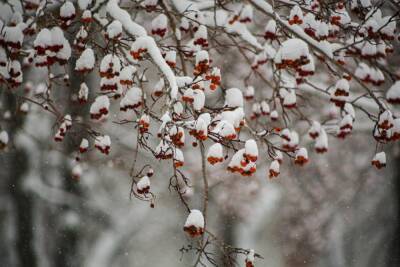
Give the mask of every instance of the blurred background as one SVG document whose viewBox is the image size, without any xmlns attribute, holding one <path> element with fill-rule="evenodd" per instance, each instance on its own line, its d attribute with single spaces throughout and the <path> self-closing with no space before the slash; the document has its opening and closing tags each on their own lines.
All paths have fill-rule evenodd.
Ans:
<svg viewBox="0 0 400 267">
<path fill-rule="evenodd" d="M 138 164 L 150 163 L 155 171 L 152 181 L 152 190 L 156 196 L 155 207 L 129 196 L 131 183 L 129 173 L 136 147 L 135 131 L 130 126 L 113 124 L 114 116 L 105 125 L 94 125 L 111 136 L 113 144 L 111 155 L 106 157 L 94 151 L 82 158 L 83 173 L 79 179 L 73 179 L 71 174 L 82 133 L 78 130 L 72 131 L 61 144 L 53 142 L 54 118 L 35 105 L 29 105 L 29 112 L 23 115 L 18 111 L 22 101 L 11 92 L 1 89 L 1 124 L 9 131 L 11 143 L 0 155 L 0 266 L 61 267 L 120 267 L 124 266 L 151 267 L 168 267 L 191 266 L 196 256 L 193 252 L 184 251 L 193 242 L 182 230 L 187 214 L 175 192 L 168 190 L 171 168 L 141 150 L 138 155 Z M 279 178 L 270 181 L 267 176 L 267 162 L 260 163 L 255 177 L 242 177 L 226 172 L 225 166 L 209 167 L 207 171 L 210 178 L 211 195 L 208 227 L 227 243 L 237 247 L 252 248 L 265 258 L 256 260 L 256 266 L 281 267 L 326 267 L 349 266 L 361 267 L 400 266 L 400 148 L 397 144 L 387 150 L 388 168 L 377 171 L 369 164 L 374 154 L 375 143 L 368 127 L 361 118 L 352 135 L 345 140 L 330 139 L 330 152 L 321 156 L 313 155 L 309 164 L 302 168 L 296 167 L 288 160 L 284 162 Z M 98 86 L 98 75 L 83 77 L 74 75 L 71 65 L 69 85 L 54 89 L 60 108 L 73 116 L 88 120 L 88 107 L 78 107 L 72 100 L 84 80 L 91 88 Z M 193 186 L 187 195 L 190 206 L 201 207 L 200 153 L 189 146 L 185 150 L 185 166 L 183 170 L 191 180 Z M 233 49 L 230 56 L 213 58 L 215 64 L 223 69 L 223 83 L 228 87 L 242 85 L 245 74 L 241 70 L 249 67 L 235 60 L 241 55 Z M 23 73 L 26 80 L 33 89 L 43 85 L 43 78 L 47 75 L 36 70 Z M 6 5 L 0 5 L 1 20 L 8 21 L 13 14 Z M 144 89 L 149 91 L 155 83 L 157 72 L 146 72 L 149 82 Z M 331 116 L 332 108 L 328 106 L 313 116 Z M 223 257 L 214 251 L 220 267 L 225 265 Z M 327 77 L 319 76 L 321 84 L 330 82 Z M 244 258 L 238 256 L 238 266 L 244 266 Z M 262 91 L 263 85 L 254 81 L 254 86 Z M 148 141 L 155 147 L 157 141 L 155 138 Z M 208 103 L 217 100 L 209 98 Z M 59 68 L 60 74 L 66 70 Z"/>
<path fill-rule="evenodd" d="M 129 266 L 190 266 L 195 256 L 192 252 L 182 253 L 182 249 L 193 242 L 182 231 L 186 213 L 175 192 L 167 190 L 171 170 L 139 150 L 139 164 L 150 163 L 156 171 L 151 185 L 156 196 L 155 208 L 150 208 L 149 203 L 129 198 L 130 186 L 129 172 L 135 148 L 135 133 L 128 127 L 111 125 L 113 141 L 112 155 L 107 158 L 91 151 L 83 161 L 84 171 L 80 179 L 72 179 L 71 172 L 77 144 L 68 138 L 62 145 L 51 142 L 53 118 L 32 106 L 30 112 L 22 119 L 7 120 L 13 142 L 7 151 L 0 154 L 1 207 L 0 212 L 0 266 L 86 266 L 90 267 Z M 274 180 L 267 179 L 266 164 L 259 166 L 256 175 L 250 178 L 237 176 L 226 172 L 224 166 L 208 168 L 211 186 L 209 227 L 230 245 L 246 248 L 253 248 L 265 258 L 256 262 L 258 266 L 399 266 L 399 202 L 400 196 L 399 147 L 395 146 L 388 151 L 388 168 L 379 171 L 370 167 L 372 137 L 361 129 L 344 141 L 331 139 L 329 154 L 319 157 L 311 157 L 311 163 L 302 168 L 294 166 L 288 161 L 284 163 L 280 177 Z M 193 187 L 187 196 L 192 207 L 201 207 L 200 153 L 187 152 L 184 172 L 192 179 Z M 2 97 L 7 99 L 8 109 L 15 110 L 16 101 L 4 91 Z M 239 257 L 240 267 L 245 259 Z M 220 266 L 224 266 L 222 256 Z"/>
</svg>

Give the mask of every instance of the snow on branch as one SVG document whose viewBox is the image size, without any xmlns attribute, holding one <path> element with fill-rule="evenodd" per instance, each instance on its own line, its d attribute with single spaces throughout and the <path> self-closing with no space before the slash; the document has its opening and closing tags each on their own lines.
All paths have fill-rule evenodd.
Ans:
<svg viewBox="0 0 400 267">
<path fill-rule="evenodd" d="M 171 99 L 177 99 L 178 89 L 176 78 L 175 75 L 168 64 L 166 62 L 157 46 L 155 41 L 152 37 L 146 36 L 142 36 L 137 39 L 132 45 L 131 50 L 135 51 L 137 49 L 142 49 L 146 50 L 160 70 L 162 71 L 169 83 L 171 88 L 170 95 Z"/>
<path fill-rule="evenodd" d="M 152 58 L 155 63 L 163 73 L 167 79 L 171 87 L 170 95 L 171 99 L 176 99 L 178 91 L 178 88 L 175 75 L 163 57 L 154 39 L 148 36 L 146 30 L 141 26 L 137 23 L 133 22 L 128 12 L 120 8 L 118 4 L 117 0 L 110 0 L 107 5 L 107 11 L 110 15 L 110 16 L 119 21 L 120 21 L 125 30 L 131 35 L 140 37 L 134 42 L 143 48 L 147 49 L 148 52 Z"/>
<path fill-rule="evenodd" d="M 128 12 L 120 8 L 118 4 L 118 0 L 110 0 L 107 5 L 107 12 L 110 16 L 119 21 L 120 21 L 126 31 L 130 34 L 134 36 L 147 36 L 147 33 L 145 29 L 141 26 L 133 21 L 132 20 Z"/>
<path fill-rule="evenodd" d="M 263 0 L 250 0 L 250 4 L 251 3 L 262 12 L 268 16 L 274 19 L 288 30 L 297 37 L 300 38 L 306 42 L 315 50 L 319 53 L 324 55 L 341 70 L 346 73 L 350 74 L 351 72 L 349 70 L 335 62 L 333 59 L 333 54 L 331 46 L 329 42 L 325 41 L 317 41 L 312 38 L 305 33 L 298 25 L 290 25 L 289 22 L 281 18 L 278 14 L 274 12 L 272 6 Z M 365 89 L 375 102 L 381 110 L 385 110 L 385 109 L 382 103 L 378 98 L 372 91 L 372 90 L 365 85 L 361 80 L 356 77 L 353 78 L 359 83 L 361 87 Z"/>
<path fill-rule="evenodd" d="M 175 7 L 178 11 L 178 12 L 182 13 L 190 11 L 197 11 L 215 6 L 215 1 L 211 0 L 212 1 L 205 1 L 197 2 L 185 0 L 172 0 L 172 2 Z"/>
<path fill-rule="evenodd" d="M 321 41 L 321 42 L 318 41 L 312 38 L 306 34 L 302 28 L 295 24 L 290 26 L 289 22 L 283 19 L 277 14 L 274 12 L 272 6 L 265 1 L 263 0 L 251 0 L 250 2 L 273 18 L 281 24 L 292 31 L 293 32 L 299 37 L 308 43 L 315 48 L 318 52 L 322 53 L 327 57 L 331 59 L 333 58 L 333 55 L 329 45 L 329 43 Z"/>
<path fill-rule="evenodd" d="M 250 32 L 245 24 L 238 22 L 236 22 L 232 24 L 232 25 L 228 23 L 226 25 L 228 32 L 236 33 L 245 41 L 256 48 L 262 50 L 263 48 L 263 46 L 258 42 L 256 37 Z"/>
</svg>

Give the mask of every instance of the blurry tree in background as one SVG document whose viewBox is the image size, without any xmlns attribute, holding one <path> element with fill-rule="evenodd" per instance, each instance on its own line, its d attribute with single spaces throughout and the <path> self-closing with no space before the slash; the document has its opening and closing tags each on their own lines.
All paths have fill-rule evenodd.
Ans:
<svg viewBox="0 0 400 267">
<path fill-rule="evenodd" d="M 400 103 L 399 36 L 400 2 L 395 0 L 318 1 L 262 0 L 233 1 L 225 0 L 190 1 L 186 0 L 81 0 L 75 1 L 11 0 L 0 3 L 0 178 L 2 204 L 0 226 L 0 264 L 6 266 L 254 266 L 396 266 L 399 262 L 399 219 L 400 195 L 397 142 L 400 138 L 400 119 L 397 107 Z"/>
</svg>

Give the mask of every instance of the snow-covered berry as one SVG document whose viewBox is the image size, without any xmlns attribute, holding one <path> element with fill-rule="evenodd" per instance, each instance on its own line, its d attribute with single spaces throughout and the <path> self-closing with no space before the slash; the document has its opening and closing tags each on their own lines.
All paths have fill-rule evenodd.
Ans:
<svg viewBox="0 0 400 267">
<path fill-rule="evenodd" d="M 204 228 L 205 222 L 203 215 L 200 210 L 192 209 L 190 212 L 189 216 L 187 218 L 183 228 L 185 232 L 189 234 L 192 238 L 195 237 L 201 236 L 204 232 Z"/>
</svg>

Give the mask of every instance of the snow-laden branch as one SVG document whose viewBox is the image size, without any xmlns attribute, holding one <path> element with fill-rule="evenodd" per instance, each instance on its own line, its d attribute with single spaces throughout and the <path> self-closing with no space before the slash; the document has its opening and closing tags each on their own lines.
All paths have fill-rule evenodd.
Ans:
<svg viewBox="0 0 400 267">
<path fill-rule="evenodd" d="M 134 22 L 128 12 L 120 8 L 118 4 L 118 0 L 110 0 L 107 5 L 107 12 L 110 16 L 119 21 L 120 21 L 124 28 L 130 35 L 137 36 L 147 36 L 147 33 L 144 27 Z"/>
<path fill-rule="evenodd" d="M 170 99 L 176 99 L 178 92 L 178 88 L 175 75 L 170 67 L 166 62 L 161 53 L 155 41 L 152 37 L 148 36 L 146 30 L 141 26 L 133 21 L 130 16 L 128 12 L 120 8 L 117 0 L 110 0 L 107 5 L 107 10 L 108 14 L 116 20 L 120 21 L 125 30 L 128 34 L 138 38 L 135 42 L 140 42 L 147 50 L 154 62 L 165 76 L 169 83 L 171 88 L 170 95 Z"/>
<path fill-rule="evenodd" d="M 314 50 L 323 55 L 332 63 L 342 71 L 346 73 L 351 74 L 352 72 L 347 69 L 333 60 L 333 54 L 330 45 L 325 41 L 320 42 L 314 39 L 309 36 L 297 25 L 290 25 L 289 22 L 281 18 L 273 9 L 271 5 L 264 0 L 250 0 L 250 3 L 263 13 L 270 17 L 270 18 L 275 19 L 278 23 L 284 27 L 297 37 L 308 43 Z M 356 77 L 353 77 L 362 88 L 364 88 L 373 99 L 380 109 L 385 110 L 382 103 L 372 91 L 372 90 L 365 85 L 361 80 Z"/>
<path fill-rule="evenodd" d="M 378 107 L 373 100 L 362 98 L 360 98 L 357 96 L 347 102 L 351 103 L 357 99 L 356 103 L 352 105 L 362 108 L 371 112 L 371 113 L 375 113 L 379 111 Z M 299 86 L 299 90 L 316 95 L 318 98 L 328 100 L 330 99 L 330 94 L 328 93 L 324 93 L 321 91 L 317 90 L 309 84 L 308 83 L 304 83 Z M 320 87 L 323 88 L 322 84 Z M 318 83 L 317 86 L 319 86 Z M 315 87 L 315 82 L 314 85 Z"/>
<path fill-rule="evenodd" d="M 218 26 L 226 28 L 228 33 L 233 33 L 238 34 L 241 39 L 257 49 L 262 50 L 263 46 L 259 43 L 257 39 L 249 30 L 246 25 L 237 21 L 233 23 L 229 23 L 229 14 L 225 10 L 219 9 L 214 12 L 210 11 L 205 11 L 201 13 L 203 17 L 203 23 L 209 27 L 218 27 Z M 194 13 L 198 12 L 202 9 L 214 6 L 215 3 L 212 1 L 205 1 L 200 3 L 196 3 L 189 1 L 174 0 L 172 2 L 175 7 L 175 9 L 182 13 L 188 12 L 187 16 L 194 20 L 198 20 L 194 17 Z"/>
<path fill-rule="evenodd" d="M 226 27 L 228 32 L 231 33 L 235 33 L 239 35 L 241 39 L 242 39 L 251 45 L 258 49 L 262 50 L 263 48 L 263 46 L 258 42 L 256 37 L 250 32 L 245 24 L 238 22 L 236 22 L 231 25 L 228 23 L 226 23 Z"/>
<path fill-rule="evenodd" d="M 178 12 L 182 13 L 187 12 L 199 11 L 200 10 L 209 8 L 215 6 L 215 1 L 211 0 L 212 1 L 205 1 L 197 2 L 186 0 L 172 0 L 173 5 L 174 5 Z"/>
<path fill-rule="evenodd" d="M 269 16 L 274 19 L 279 23 L 287 28 L 292 32 L 296 34 L 297 36 L 298 37 L 305 41 L 309 44 L 319 52 L 323 54 L 330 59 L 334 58 L 333 57 L 332 51 L 329 49 L 327 49 L 328 47 L 325 42 L 322 41 L 320 42 L 307 35 L 301 27 L 295 24 L 294 25 L 290 25 L 288 21 L 281 19 L 279 15 L 273 11 L 273 9 L 271 5 L 265 1 L 263 0 L 253 0 L 249 1 L 251 2 L 257 7 Z"/>
<path fill-rule="evenodd" d="M 148 36 L 143 36 L 138 38 L 132 46 L 143 48 L 141 49 L 146 49 L 148 54 L 150 55 L 154 62 L 163 73 L 168 81 L 171 87 L 170 96 L 171 99 L 176 99 L 178 92 L 178 87 L 175 74 L 173 72 L 170 67 L 166 62 L 157 46 L 155 41 L 152 37 Z"/>
</svg>

